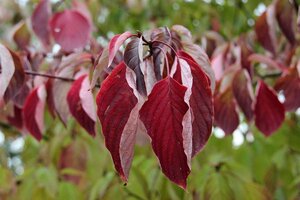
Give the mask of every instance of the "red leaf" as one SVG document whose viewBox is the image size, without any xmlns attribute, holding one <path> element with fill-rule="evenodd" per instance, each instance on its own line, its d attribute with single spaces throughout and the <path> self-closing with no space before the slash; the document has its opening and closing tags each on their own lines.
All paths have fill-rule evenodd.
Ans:
<svg viewBox="0 0 300 200">
<path fill-rule="evenodd" d="M 266 136 L 269 136 L 276 130 L 280 127 L 284 119 L 285 115 L 285 111 L 283 106 L 279 101 L 275 92 L 271 89 L 262 81 L 258 82 L 257 90 L 255 108 L 255 124 L 260 131 Z"/>
<path fill-rule="evenodd" d="M 191 69 L 191 73 L 193 77 L 192 81 L 191 94 L 189 102 L 191 108 L 193 119 L 192 125 L 193 139 L 192 138 L 193 143 L 192 156 L 195 156 L 204 146 L 208 140 L 211 134 L 213 121 L 213 111 L 212 94 L 210 86 L 208 77 L 203 71 L 201 67 L 193 59 L 190 55 L 182 51 L 177 53 L 187 62 Z"/>
<path fill-rule="evenodd" d="M 31 18 L 32 28 L 34 32 L 37 36 L 42 42 L 45 46 L 48 46 L 50 43 L 50 34 L 49 19 L 51 15 L 51 10 L 49 0 L 41 0 L 35 9 L 33 13 Z"/>
<path fill-rule="evenodd" d="M 282 90 L 285 97 L 284 105 L 286 110 L 289 111 L 293 111 L 300 107 L 300 78 L 299 76 L 296 68 L 293 68 L 289 73 L 284 76 L 279 78 L 276 82 L 275 89 L 278 91 Z"/>
<path fill-rule="evenodd" d="M 90 37 L 91 31 L 91 26 L 88 20 L 88 19 L 79 12 L 75 10 L 65 10 L 65 11 L 55 14 L 52 18 L 50 22 L 51 32 L 55 40 L 62 48 L 63 49 L 68 52 L 72 51 L 75 49 L 79 48 L 83 48 L 87 43 Z"/>
<path fill-rule="evenodd" d="M 98 107 L 97 112 L 99 118 L 102 126 L 102 131 L 104 135 L 106 147 L 110 152 L 114 162 L 115 168 L 121 177 L 123 181 L 127 182 L 129 171 L 133 157 L 135 140 L 137 128 L 138 110 L 138 100 L 131 84 L 134 84 L 134 80 L 129 78 L 127 70 L 131 70 L 126 67 L 124 62 L 120 63 L 104 81 L 97 96 L 96 101 Z"/>
<path fill-rule="evenodd" d="M 239 123 L 239 117 L 236 108 L 236 103 L 233 98 L 233 95 L 230 87 L 222 93 L 215 96 L 214 101 L 215 121 L 216 125 L 220 127 L 225 133 L 227 135 L 231 134 L 238 127 Z"/>
<path fill-rule="evenodd" d="M 267 9 L 256 21 L 255 26 L 255 30 L 257 37 L 257 39 L 265 49 L 269 51 L 274 54 L 276 53 L 276 38 L 275 31 L 274 8 L 275 7 L 271 6 L 267 8 Z"/>
<path fill-rule="evenodd" d="M 13 60 L 13 58 L 9 51 L 6 47 L 1 44 L 0 45 L 0 71 L 1 69 L 0 78 L 0 102 L 3 101 L 3 97 L 6 90 L 9 85 L 10 81 L 12 78 L 15 70 L 15 66 Z"/>
<path fill-rule="evenodd" d="M 296 18 L 296 14 L 294 8 L 293 3 L 290 2 L 286 0 L 278 0 L 275 5 L 276 7 L 276 17 L 280 28 L 283 33 L 288 40 L 291 44 L 295 44 L 296 40 L 295 36 Z"/>
<path fill-rule="evenodd" d="M 188 110 L 188 105 L 185 103 L 184 98 L 187 88 L 181 85 L 171 77 L 168 77 L 158 82 L 157 82 L 149 96 L 147 101 L 145 102 L 140 111 L 140 118 L 146 127 L 148 134 L 152 140 L 152 147 L 160 162 L 164 174 L 172 181 L 184 188 L 186 188 L 186 180 L 190 172 L 189 165 L 183 142 L 183 127 L 182 122 L 184 116 Z"/>
<path fill-rule="evenodd" d="M 252 121 L 254 113 L 253 109 L 253 105 L 254 95 L 250 77 L 248 73 L 245 69 L 240 69 L 235 75 L 232 84 L 233 93 L 236 100 L 239 106 L 245 115 L 248 121 Z"/>
<path fill-rule="evenodd" d="M 68 93 L 67 98 L 68 103 L 69 107 L 71 113 L 79 123 L 87 132 L 93 136 L 95 136 L 95 129 L 96 115 L 94 105 L 94 99 L 92 94 L 89 90 L 90 86 L 88 77 L 87 75 L 83 75 L 77 79 L 73 84 Z"/>
<path fill-rule="evenodd" d="M 34 137 L 38 140 L 42 140 L 42 134 L 44 127 L 44 119 L 43 119 L 46 96 L 46 92 L 45 87 L 46 86 L 42 85 L 33 90 L 26 99 L 23 110 L 23 114 L 24 118 L 25 126 L 27 129 L 32 135 Z"/>
</svg>

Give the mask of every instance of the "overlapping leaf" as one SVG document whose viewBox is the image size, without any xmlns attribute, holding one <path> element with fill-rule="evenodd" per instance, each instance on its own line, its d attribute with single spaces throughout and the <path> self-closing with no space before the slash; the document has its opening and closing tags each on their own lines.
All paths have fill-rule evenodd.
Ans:
<svg viewBox="0 0 300 200">
<path fill-rule="evenodd" d="M 97 64 L 96 65 L 94 70 L 92 79 L 91 84 L 91 88 L 94 88 L 96 84 L 97 79 L 100 77 L 102 71 L 109 67 L 112 63 L 115 56 L 118 50 L 121 46 L 132 34 L 129 32 L 124 32 L 124 33 L 116 35 L 111 39 L 108 46 L 104 49 L 103 50 Z"/>
<path fill-rule="evenodd" d="M 27 98 L 24 105 L 23 109 L 23 113 L 25 125 L 26 129 L 29 131 L 32 136 L 38 140 L 42 140 L 42 134 L 44 130 L 44 111 L 46 96 L 46 90 L 44 85 L 40 85 L 31 92 Z"/>
<path fill-rule="evenodd" d="M 6 90 L 9 85 L 10 81 L 13 76 L 15 69 L 15 67 L 12 56 L 7 48 L 1 44 L 0 45 L 0 71 L 1 69 L 0 78 L 0 102 L 3 101 L 3 97 Z M 0 104 L 1 106 L 1 102 Z"/>
<path fill-rule="evenodd" d="M 251 83 L 250 77 L 248 73 L 245 69 L 240 69 L 235 75 L 232 84 L 232 88 L 234 96 L 239 106 L 245 115 L 248 121 L 251 121 L 253 117 L 254 113 L 253 108 L 254 95 L 253 90 Z"/>
<path fill-rule="evenodd" d="M 143 53 L 142 38 L 134 38 L 133 40 L 128 43 L 124 52 L 124 60 L 125 64 L 135 72 L 136 76 L 136 81 L 137 89 L 141 94 L 146 96 L 147 93 L 146 88 L 144 77 L 144 76 L 141 70 L 141 64 L 143 61 Z"/>
<path fill-rule="evenodd" d="M 187 88 L 179 84 L 177 81 L 170 77 L 166 77 L 166 78 L 158 82 L 154 87 L 147 100 L 142 107 L 140 111 L 140 117 L 146 128 L 148 133 L 152 140 L 152 148 L 159 159 L 162 170 L 167 177 L 172 181 L 184 188 L 186 187 L 186 180 L 190 172 L 189 165 L 183 142 L 184 138 L 182 133 L 183 129 L 182 122 L 184 116 L 188 110 L 188 105 L 185 103 L 184 98 Z"/>
<path fill-rule="evenodd" d="M 67 95 L 67 99 L 69 107 L 71 113 L 79 123 L 90 135 L 95 136 L 95 129 L 96 115 L 94 103 L 94 99 L 92 94 L 90 90 L 89 92 L 90 84 L 87 75 L 83 75 L 77 79 L 72 85 Z"/>
<path fill-rule="evenodd" d="M 193 117 L 192 126 L 192 143 L 193 141 L 192 150 L 192 156 L 196 155 L 199 151 L 203 148 L 211 134 L 212 128 L 213 116 L 212 93 L 207 75 L 203 72 L 201 67 L 193 60 L 193 58 L 186 53 L 181 50 L 178 54 L 186 61 L 190 68 L 193 79 L 192 80 L 191 92 L 192 92 L 189 100 L 190 108 L 192 112 Z"/>
<path fill-rule="evenodd" d="M 128 69 L 127 68 L 124 62 L 120 63 L 104 81 L 97 96 L 96 102 L 97 104 L 97 114 L 100 120 L 102 127 L 102 131 L 104 135 L 106 147 L 110 152 L 116 169 L 123 181 L 127 181 L 134 151 L 134 147 L 137 128 L 138 116 L 138 97 L 135 87 L 135 81 L 133 77 L 133 72 Z"/>
</svg>

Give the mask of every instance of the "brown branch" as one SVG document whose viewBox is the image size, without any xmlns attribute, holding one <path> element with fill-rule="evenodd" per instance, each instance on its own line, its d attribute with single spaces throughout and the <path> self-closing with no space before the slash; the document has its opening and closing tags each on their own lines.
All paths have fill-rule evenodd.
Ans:
<svg viewBox="0 0 300 200">
<path fill-rule="evenodd" d="M 37 72 L 26 70 L 23 72 L 28 75 L 35 76 L 39 76 L 48 78 L 57 79 L 68 82 L 74 82 L 75 80 L 74 78 L 62 77 L 49 74 L 45 74 Z M 98 84 L 96 84 L 95 87 L 100 88 L 100 85 Z"/>
</svg>

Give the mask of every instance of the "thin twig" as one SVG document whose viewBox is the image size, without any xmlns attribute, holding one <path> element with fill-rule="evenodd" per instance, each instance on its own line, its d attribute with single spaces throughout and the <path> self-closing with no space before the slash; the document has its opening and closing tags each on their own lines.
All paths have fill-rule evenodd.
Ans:
<svg viewBox="0 0 300 200">
<path fill-rule="evenodd" d="M 39 76 L 48 78 L 57 79 L 68 82 L 74 82 L 75 80 L 74 78 L 62 77 L 49 74 L 45 74 L 37 72 L 27 70 L 23 72 L 25 73 L 25 74 L 33 76 Z M 98 84 L 96 84 L 95 87 L 100 88 L 100 85 Z"/>
<path fill-rule="evenodd" d="M 34 76 L 38 76 L 50 78 L 57 79 L 64 81 L 71 82 L 75 81 L 75 79 L 71 78 L 56 76 L 55 75 L 45 74 L 37 72 L 31 71 L 25 70 L 27 71 L 24 71 L 25 74 Z"/>
</svg>

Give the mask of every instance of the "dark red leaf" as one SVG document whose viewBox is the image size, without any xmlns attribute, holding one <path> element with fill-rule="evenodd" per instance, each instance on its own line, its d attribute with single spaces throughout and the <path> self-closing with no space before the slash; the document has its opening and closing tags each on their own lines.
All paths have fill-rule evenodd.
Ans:
<svg viewBox="0 0 300 200">
<path fill-rule="evenodd" d="M 193 118 L 192 127 L 192 139 L 193 143 L 192 156 L 195 156 L 204 146 L 208 140 L 211 134 L 212 129 L 213 117 L 213 109 L 212 94 L 210 86 L 208 77 L 203 71 L 201 67 L 193 59 L 190 55 L 182 51 L 177 53 L 187 62 L 190 67 L 193 78 L 191 90 L 191 94 L 189 103 L 192 113 Z"/>
<path fill-rule="evenodd" d="M 297 71 L 297 68 L 292 68 L 289 73 L 284 76 L 283 76 L 276 80 L 275 88 L 277 91 L 281 91 L 282 90 L 285 97 L 284 106 L 287 111 L 294 111 L 298 108 L 300 107 L 300 79 L 299 75 Z"/>
<path fill-rule="evenodd" d="M 142 38 L 134 38 L 133 40 L 128 43 L 124 52 L 124 60 L 125 64 L 135 72 L 136 76 L 136 81 L 137 89 L 142 95 L 146 96 L 147 94 L 146 87 L 144 79 L 144 76 L 141 70 L 141 64 L 143 61 L 143 53 Z"/>
<path fill-rule="evenodd" d="M 239 123 L 239 117 L 236 108 L 237 107 L 236 103 L 233 98 L 233 95 L 230 87 L 223 92 L 224 93 L 218 94 L 216 95 L 214 99 L 215 122 L 217 126 L 218 126 L 224 131 L 226 135 L 228 135 L 234 132 L 234 130 L 238 127 Z"/>
<path fill-rule="evenodd" d="M 136 95 L 136 90 L 130 85 L 135 83 L 133 79 L 129 77 L 130 72 L 128 72 L 129 68 L 127 68 L 124 62 L 121 62 L 103 82 L 96 99 L 97 107 L 97 113 L 101 123 L 107 149 L 110 151 L 116 169 L 123 181 L 127 182 L 129 171 L 133 157 L 135 140 L 137 128 L 138 114 L 138 99 Z"/>
<path fill-rule="evenodd" d="M 277 0 L 275 5 L 276 7 L 276 17 L 280 28 L 283 33 L 288 40 L 291 44 L 295 44 L 296 40 L 295 35 L 296 19 L 296 15 L 294 7 L 292 3 L 286 0 Z"/>
<path fill-rule="evenodd" d="M 171 77 L 168 77 L 158 82 L 157 82 L 149 96 L 147 101 L 145 102 L 140 111 L 140 117 L 146 128 L 148 133 L 152 140 L 152 147 L 160 162 L 164 174 L 171 180 L 183 188 L 186 188 L 186 180 L 190 172 L 190 169 L 183 142 L 183 129 L 182 122 L 184 116 L 188 110 L 188 105 L 185 103 L 184 98 L 187 88 L 181 85 Z"/>
<path fill-rule="evenodd" d="M 38 140 L 42 140 L 42 134 L 44 127 L 44 119 L 43 114 L 44 116 L 44 111 L 46 96 L 45 86 L 41 85 L 33 90 L 29 95 L 26 100 L 23 109 L 23 114 L 24 118 L 25 126 L 32 136 Z"/>
<path fill-rule="evenodd" d="M 50 22 L 50 24 L 51 32 L 56 42 L 61 46 L 64 51 L 70 52 L 78 48 L 83 48 L 87 43 L 90 37 L 91 31 L 91 26 L 88 20 L 88 19 L 79 12 L 75 10 L 65 10 L 65 11 L 58 13 L 55 14 L 52 18 Z"/>
<path fill-rule="evenodd" d="M 50 34 L 49 19 L 51 15 L 51 10 L 49 0 L 41 0 L 35 9 L 33 13 L 31 18 L 32 28 L 34 32 L 37 36 L 42 42 L 45 46 L 48 46 L 50 43 Z"/>
<path fill-rule="evenodd" d="M 89 92 L 90 84 L 87 75 L 83 75 L 77 79 L 72 85 L 67 95 L 67 99 L 69 108 L 71 113 L 79 123 L 90 135 L 95 136 L 95 129 L 96 115 L 94 105 L 94 99 L 92 94 L 90 90 Z"/>
<path fill-rule="evenodd" d="M 56 114 L 55 108 L 55 104 L 53 94 L 52 87 L 53 89 L 53 79 L 51 79 L 49 78 L 45 85 L 47 94 L 46 100 L 48 108 L 49 111 L 53 118 L 55 118 Z"/>
<path fill-rule="evenodd" d="M 259 81 L 257 88 L 256 96 L 255 111 L 255 124 L 260 131 L 266 136 L 269 136 L 275 131 L 279 128 L 284 120 L 285 114 L 284 106 L 280 103 L 275 92 L 266 85 L 263 81 Z"/>
<path fill-rule="evenodd" d="M 248 73 L 245 69 L 240 69 L 235 75 L 232 84 L 233 93 L 236 100 L 239 106 L 245 115 L 248 121 L 252 121 L 254 113 L 253 107 L 254 95 L 250 77 Z"/>
<path fill-rule="evenodd" d="M 257 38 L 257 39 L 265 49 L 269 51 L 274 54 L 276 54 L 276 38 L 275 31 L 274 8 L 272 7 L 268 7 L 268 8 L 256 21 L 255 26 L 255 30 Z"/>
</svg>

